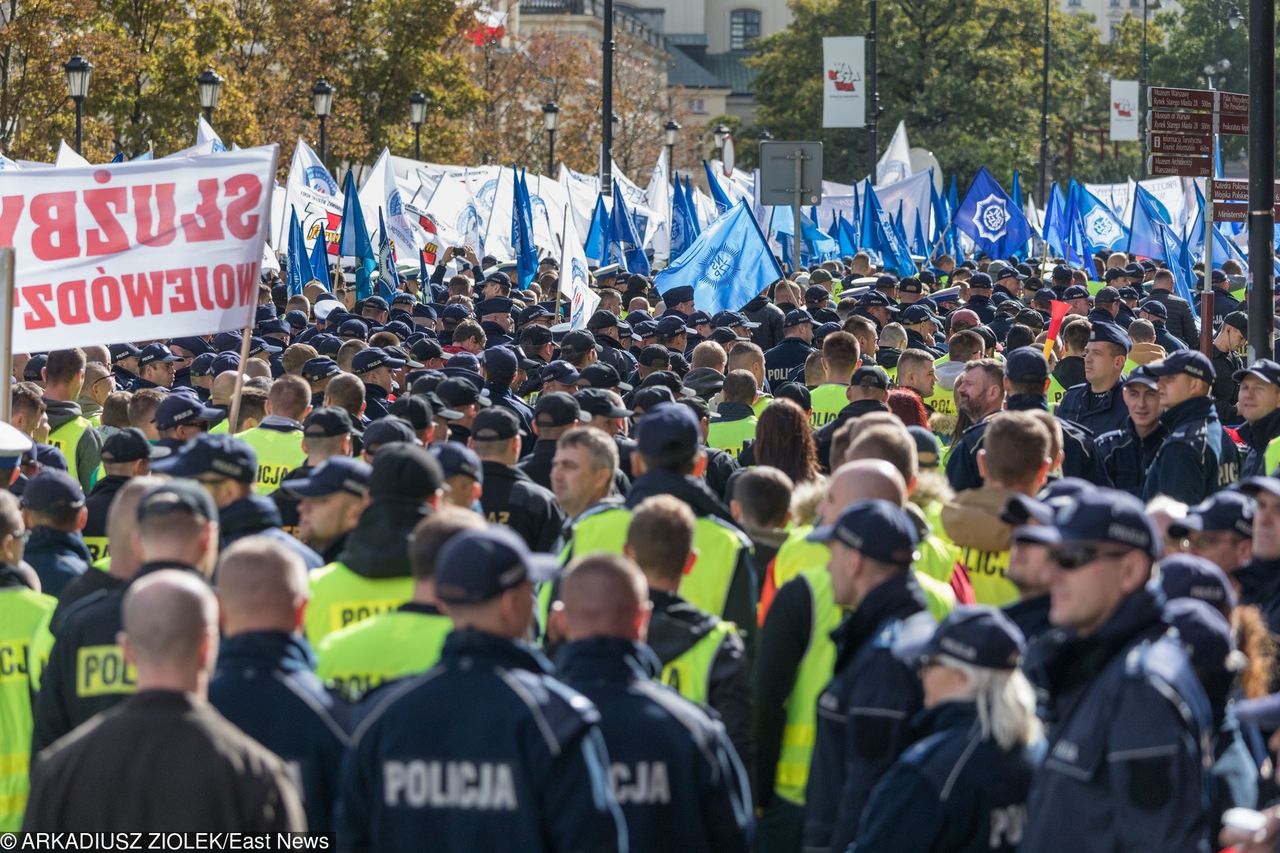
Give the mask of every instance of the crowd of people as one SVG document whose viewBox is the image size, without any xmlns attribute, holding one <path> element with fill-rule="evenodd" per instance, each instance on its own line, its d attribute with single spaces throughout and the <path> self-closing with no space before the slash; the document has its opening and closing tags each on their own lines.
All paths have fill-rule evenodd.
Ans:
<svg viewBox="0 0 1280 853">
<path fill-rule="evenodd" d="M 330 832 L 346 850 L 695 851 L 1209 851 L 1221 840 L 1247 852 L 1276 849 L 1280 712 L 1275 646 L 1280 607 L 1280 362 L 1242 358 L 1249 320 L 1234 297 L 1239 269 L 1213 270 L 1212 354 L 1200 352 L 1198 320 L 1164 268 L 1115 253 L 1086 271 L 1049 260 L 956 262 L 944 256 L 914 277 L 881 273 L 864 253 L 792 273 L 736 311 L 700 312 L 691 287 L 655 291 L 652 280 L 608 267 L 593 271 L 599 309 L 571 330 L 551 259 L 520 289 L 503 264 L 449 248 L 430 279 L 359 299 L 353 288 L 311 280 L 297 293 L 265 276 L 252 330 L 14 355 L 10 419 L 0 430 L 0 697 L 0 831 L 230 830 Z"/>
</svg>

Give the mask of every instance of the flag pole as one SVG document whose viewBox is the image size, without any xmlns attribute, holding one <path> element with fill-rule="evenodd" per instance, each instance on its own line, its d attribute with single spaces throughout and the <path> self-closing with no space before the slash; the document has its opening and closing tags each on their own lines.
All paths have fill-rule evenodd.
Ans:
<svg viewBox="0 0 1280 853">
<path fill-rule="evenodd" d="M 0 369 L 3 373 L 3 381 L 4 385 L 0 399 L 0 419 L 7 424 L 11 417 L 13 370 L 12 357 L 14 300 L 15 249 L 3 247 L 0 251 L 0 299 L 4 303 L 0 309 L 4 313 L 0 317 Z"/>
</svg>

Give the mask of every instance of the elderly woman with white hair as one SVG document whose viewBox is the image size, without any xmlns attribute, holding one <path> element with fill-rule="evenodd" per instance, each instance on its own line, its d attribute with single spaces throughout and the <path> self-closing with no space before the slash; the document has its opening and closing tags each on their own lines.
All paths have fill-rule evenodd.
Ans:
<svg viewBox="0 0 1280 853">
<path fill-rule="evenodd" d="M 918 659 L 926 707 L 913 722 L 920 738 L 879 781 L 864 811 L 854 850 L 906 853 L 981 851 L 1015 851 L 1021 841 L 1035 760 L 1033 753 L 1043 740 L 1032 687 L 1017 666 L 1025 647 L 1022 633 L 1002 611 L 986 606 L 957 607 L 921 648 L 901 650 L 902 655 Z"/>
</svg>

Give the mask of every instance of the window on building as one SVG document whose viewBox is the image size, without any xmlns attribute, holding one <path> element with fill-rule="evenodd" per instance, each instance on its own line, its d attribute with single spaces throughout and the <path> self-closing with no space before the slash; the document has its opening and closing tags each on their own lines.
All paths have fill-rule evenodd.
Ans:
<svg viewBox="0 0 1280 853">
<path fill-rule="evenodd" d="M 694 99 L 689 99 L 687 103 L 690 112 L 697 115 L 704 115 L 707 113 L 704 99 L 698 98 Z"/>
<path fill-rule="evenodd" d="M 1111 8 L 1120 8 L 1121 4 L 1120 0 L 1109 0 L 1109 4 Z"/>
<path fill-rule="evenodd" d="M 1068 6 L 1074 8 L 1079 8 L 1082 4 L 1082 0 L 1068 0 Z"/>
<path fill-rule="evenodd" d="M 1120 28 L 1118 24 L 1114 22 L 1110 24 L 1110 40 L 1114 40 L 1118 38 L 1119 34 Z"/>
<path fill-rule="evenodd" d="M 730 15 L 730 50 L 745 50 L 751 48 L 753 43 L 761 35 L 761 15 L 759 11 L 753 10 L 742 9 L 732 11 Z"/>
</svg>

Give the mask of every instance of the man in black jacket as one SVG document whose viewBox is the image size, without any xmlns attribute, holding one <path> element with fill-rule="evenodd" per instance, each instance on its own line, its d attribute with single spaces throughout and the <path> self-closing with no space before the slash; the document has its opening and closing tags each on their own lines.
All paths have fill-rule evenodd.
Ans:
<svg viewBox="0 0 1280 853">
<path fill-rule="evenodd" d="M 520 455 L 519 421 L 512 412 L 504 408 L 492 407 L 477 413 L 473 424 L 472 446 L 482 462 L 484 484 L 480 502 L 487 519 L 492 523 L 506 525 L 519 535 L 534 552 L 550 553 L 556 547 L 565 519 L 550 490 L 537 484 L 515 465 Z"/>
<path fill-rule="evenodd" d="M 144 476 L 150 472 L 150 460 L 168 456 L 170 452 L 167 448 L 149 443 L 141 430 L 129 427 L 112 434 L 104 443 L 101 457 L 106 475 L 97 482 L 86 499 L 87 521 L 82 534 L 94 562 L 108 556 L 108 512 L 115 496 L 122 486 L 134 476 Z"/>
<path fill-rule="evenodd" d="M 854 371 L 846 392 L 849 402 L 838 414 L 836 418 L 816 431 L 814 435 L 819 463 L 826 470 L 832 470 L 830 454 L 832 440 L 836 432 L 848 421 L 870 412 L 889 411 L 886 402 L 890 383 L 887 372 L 879 366 L 863 366 Z"/>
<path fill-rule="evenodd" d="M 1199 335 L 1195 318 L 1195 312 L 1187 301 L 1173 294 L 1174 286 L 1174 277 L 1172 272 L 1166 269 L 1157 271 L 1151 283 L 1149 299 L 1160 302 L 1167 310 L 1167 327 L 1170 333 L 1189 347 L 1197 346 Z"/>
<path fill-rule="evenodd" d="M 769 300 L 767 293 L 762 293 L 755 297 L 743 307 L 742 312 L 748 319 L 758 325 L 750 330 L 752 339 L 762 350 L 768 351 L 782 341 L 784 334 L 785 313 L 779 307 Z"/>
</svg>

